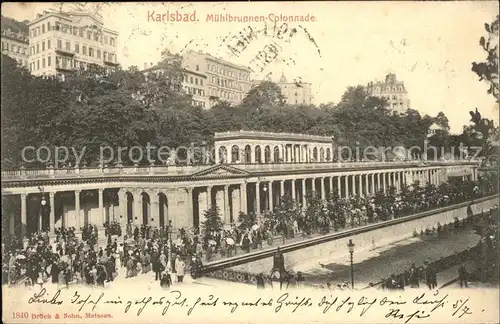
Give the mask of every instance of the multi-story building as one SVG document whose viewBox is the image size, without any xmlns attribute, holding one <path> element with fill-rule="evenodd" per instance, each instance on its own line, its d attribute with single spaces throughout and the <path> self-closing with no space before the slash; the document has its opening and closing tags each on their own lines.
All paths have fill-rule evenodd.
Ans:
<svg viewBox="0 0 500 324">
<path fill-rule="evenodd" d="M 184 76 L 182 83 L 182 89 L 193 96 L 193 103 L 207 109 L 211 107 L 218 101 L 227 101 L 234 105 L 239 104 L 251 88 L 250 83 L 250 77 L 251 69 L 231 63 L 222 59 L 211 56 L 210 54 L 188 50 L 182 57 L 182 72 Z M 145 64 L 143 73 L 147 74 L 154 72 L 158 75 L 162 75 L 166 70 L 158 66 L 154 66 Z"/>
<path fill-rule="evenodd" d="M 27 32 L 28 28 L 24 22 L 19 22 L 12 19 L 8 18 L 2 16 L 1 40 L 2 48 L 2 53 L 14 59 L 21 66 L 28 67 L 29 51 L 29 41 Z"/>
<path fill-rule="evenodd" d="M 403 113 L 410 108 L 410 101 L 408 98 L 408 93 L 406 89 L 403 81 L 398 81 L 395 74 L 391 73 L 386 76 L 385 82 L 378 81 L 370 82 L 367 86 L 367 91 L 369 95 L 380 98 L 386 99 L 388 104 L 388 108 L 399 113 Z"/>
<path fill-rule="evenodd" d="M 177 88 L 180 90 L 181 89 L 192 96 L 192 104 L 195 106 L 199 106 L 203 108 L 209 108 L 209 99 L 206 95 L 207 76 L 201 73 L 197 72 L 191 71 L 185 68 L 181 69 L 182 76 L 181 87 Z M 143 71 L 142 72 L 146 77 L 151 74 L 155 74 L 157 78 L 158 77 L 168 77 L 168 73 L 165 68 L 163 68 L 157 65 L 148 67 L 146 63 Z"/>
<path fill-rule="evenodd" d="M 218 100 L 229 102 L 235 106 L 241 102 L 251 88 L 250 74 L 252 71 L 250 68 L 234 64 L 228 61 L 218 58 L 206 53 L 189 50 L 183 56 L 182 66 L 186 69 L 206 76 L 205 89 L 205 95 L 208 99 L 208 108 L 214 105 Z"/>
<path fill-rule="evenodd" d="M 30 50 L 29 67 L 33 75 L 64 75 L 69 72 L 73 72 L 79 69 L 88 69 L 94 67 L 100 67 L 108 72 L 118 67 L 117 54 L 117 44 L 118 32 L 103 27 L 102 17 L 96 13 L 78 12 L 45 11 L 29 23 Z"/>
</svg>

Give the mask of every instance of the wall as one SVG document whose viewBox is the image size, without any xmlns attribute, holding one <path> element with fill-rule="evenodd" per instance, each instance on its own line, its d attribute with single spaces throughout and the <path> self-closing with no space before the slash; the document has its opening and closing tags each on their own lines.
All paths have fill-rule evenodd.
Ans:
<svg viewBox="0 0 500 324">
<path fill-rule="evenodd" d="M 412 237 L 415 230 L 419 232 L 428 228 L 437 227 L 438 222 L 442 224 L 453 222 L 455 217 L 462 219 L 466 217 L 466 213 L 467 205 L 456 209 L 412 220 L 398 224 L 350 236 L 298 250 L 286 253 L 285 258 L 286 267 L 289 268 L 294 264 L 313 259 L 320 259 L 331 256 L 335 255 L 338 259 L 339 251 L 345 251 L 346 257 L 348 253 L 346 244 L 350 238 L 356 245 L 356 250 L 359 251 L 378 247 L 407 238 Z M 272 267 L 272 257 L 230 268 L 236 270 L 242 270 L 247 272 L 256 273 L 263 271 L 270 271 Z M 499 202 L 497 197 L 471 205 L 472 210 L 474 214 L 481 213 L 482 210 L 487 211 Z"/>
</svg>

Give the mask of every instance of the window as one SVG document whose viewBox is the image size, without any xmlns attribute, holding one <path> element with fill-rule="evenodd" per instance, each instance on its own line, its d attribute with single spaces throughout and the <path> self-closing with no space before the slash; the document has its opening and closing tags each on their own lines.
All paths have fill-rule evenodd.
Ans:
<svg viewBox="0 0 500 324">
<path fill-rule="evenodd" d="M 51 40 L 47 40 L 47 49 L 51 49 Z"/>
<path fill-rule="evenodd" d="M 62 47 L 62 40 L 58 39 L 57 42 L 57 49 L 61 49 Z"/>
<path fill-rule="evenodd" d="M 43 40 L 42 45 L 42 52 L 45 51 L 45 43 Z"/>
<path fill-rule="evenodd" d="M 107 61 L 107 52 L 103 51 L 103 60 L 106 61 Z"/>
<path fill-rule="evenodd" d="M 86 35 L 87 39 L 91 39 L 91 32 L 89 31 L 87 31 Z"/>
<path fill-rule="evenodd" d="M 94 49 L 90 47 L 89 48 L 89 55 L 90 57 L 94 57 Z"/>
<path fill-rule="evenodd" d="M 198 85 L 198 78 L 195 78 L 195 85 Z"/>
<path fill-rule="evenodd" d="M 104 43 L 107 44 L 108 44 L 108 36 L 105 35 L 104 38 Z"/>
<path fill-rule="evenodd" d="M 75 44 L 75 53 L 79 53 L 80 52 L 79 49 L 79 44 Z"/>
<path fill-rule="evenodd" d="M 60 24 L 59 22 L 56 22 L 55 29 L 58 31 L 61 29 Z"/>
<path fill-rule="evenodd" d="M 79 36 L 82 37 L 83 37 L 84 33 L 84 31 L 82 27 L 80 27 L 79 30 Z"/>
<path fill-rule="evenodd" d="M 45 33 L 45 26 L 43 23 L 42 28 L 42 33 Z"/>
<path fill-rule="evenodd" d="M 99 39 L 99 37 L 97 33 L 94 33 L 94 41 L 98 41 Z"/>
<path fill-rule="evenodd" d="M 42 68 L 45 68 L 45 58 L 42 58 Z"/>
<path fill-rule="evenodd" d="M 70 51 L 71 46 L 70 48 L 70 42 L 67 41 L 66 44 L 66 50 L 69 51 Z"/>
<path fill-rule="evenodd" d="M 110 45 L 115 46 L 115 40 L 112 36 L 110 39 Z"/>
<path fill-rule="evenodd" d="M 97 58 L 100 59 L 101 57 L 101 51 L 99 50 L 97 50 Z"/>
<path fill-rule="evenodd" d="M 40 48 L 39 44 L 36 44 L 36 54 L 38 54 L 40 49 Z"/>
<path fill-rule="evenodd" d="M 40 63 L 38 59 L 37 61 L 37 65 L 36 69 L 39 70 L 40 68 Z"/>
<path fill-rule="evenodd" d="M 51 64 L 51 56 L 48 56 L 47 60 L 47 64 L 50 68 Z"/>
<path fill-rule="evenodd" d="M 199 65 L 196 65 L 196 71 L 199 71 Z"/>
<path fill-rule="evenodd" d="M 193 77 L 190 77 L 190 83 L 193 84 Z"/>
<path fill-rule="evenodd" d="M 77 36 L 78 34 L 78 28 L 77 27 L 73 27 L 73 35 Z"/>
<path fill-rule="evenodd" d="M 203 86 L 203 79 L 200 79 L 200 85 Z"/>
<path fill-rule="evenodd" d="M 50 31 L 51 29 L 50 22 L 47 22 L 47 31 Z"/>
<path fill-rule="evenodd" d="M 82 46 L 82 53 L 85 55 L 87 55 L 87 50 L 86 46 Z"/>
</svg>

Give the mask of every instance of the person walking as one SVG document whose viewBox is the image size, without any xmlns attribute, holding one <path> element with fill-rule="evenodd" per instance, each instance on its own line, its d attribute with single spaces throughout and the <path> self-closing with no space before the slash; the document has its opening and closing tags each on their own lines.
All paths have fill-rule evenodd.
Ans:
<svg viewBox="0 0 500 324">
<path fill-rule="evenodd" d="M 185 274 L 185 262 L 181 259 L 179 255 L 177 255 L 175 262 L 175 268 L 177 276 L 177 281 L 178 283 L 182 283 L 183 282 L 183 278 Z"/>
</svg>

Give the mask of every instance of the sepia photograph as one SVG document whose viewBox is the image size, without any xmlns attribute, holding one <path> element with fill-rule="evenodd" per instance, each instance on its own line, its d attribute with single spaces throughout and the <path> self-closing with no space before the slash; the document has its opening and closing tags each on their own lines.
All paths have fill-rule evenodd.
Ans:
<svg viewBox="0 0 500 324">
<path fill-rule="evenodd" d="M 499 323 L 499 155 L 500 151 L 499 104 L 499 1 L 420 2 L 416 1 L 272 1 L 250 2 L 1 3 L 1 44 L 2 321 L 6 323 L 238 323 Z"/>
</svg>

